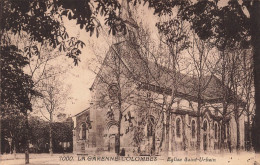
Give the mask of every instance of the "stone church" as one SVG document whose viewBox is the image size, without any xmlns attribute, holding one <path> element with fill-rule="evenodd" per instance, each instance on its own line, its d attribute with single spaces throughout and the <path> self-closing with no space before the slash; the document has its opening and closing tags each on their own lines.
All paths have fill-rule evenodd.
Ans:
<svg viewBox="0 0 260 165">
<path fill-rule="evenodd" d="M 155 65 L 149 62 L 148 63 L 151 73 L 146 73 L 148 71 L 143 67 L 148 64 L 142 64 L 142 60 L 138 56 L 136 50 L 132 47 L 128 41 L 123 41 L 112 46 L 105 58 L 102 66 L 91 88 L 92 98 L 92 105 L 87 109 L 74 116 L 75 120 L 73 141 L 74 151 L 84 153 L 102 151 L 118 152 L 118 136 L 119 118 L 121 115 L 120 134 L 120 148 L 124 148 L 128 152 L 136 152 L 148 154 L 153 146 L 158 155 L 161 149 L 160 145 L 162 130 L 162 119 L 160 113 L 162 108 L 162 97 L 163 93 L 170 94 L 172 89 L 164 87 L 170 80 L 166 73 L 161 73 L 157 76 Z M 179 73 L 178 76 L 182 81 L 178 87 L 176 94 L 176 98 L 173 104 L 170 117 L 169 138 L 170 151 L 187 150 L 195 150 L 197 145 L 197 123 L 199 119 L 201 124 L 200 137 L 201 143 L 200 150 L 211 151 L 216 150 L 220 148 L 221 124 L 223 118 L 221 115 L 221 104 L 220 81 L 214 76 L 205 77 L 209 82 L 207 89 L 203 93 L 203 97 L 204 105 L 200 117 L 196 111 L 196 106 L 198 106 L 196 93 L 191 86 L 197 80 L 192 77 Z M 226 116 L 226 123 L 224 129 L 224 147 L 236 148 L 237 138 L 236 123 L 232 114 Z M 239 120 L 240 126 L 240 143 L 242 147 L 244 146 L 245 136 L 244 128 L 245 116 L 242 114 Z M 152 77 L 159 77 L 159 84 L 161 83 L 162 87 L 151 81 Z M 118 101 L 119 94 L 121 101 L 119 108 Z M 149 74 L 154 75 L 149 77 Z"/>
<path fill-rule="evenodd" d="M 230 150 L 235 149 L 237 142 L 237 125 L 232 112 L 223 118 L 222 113 L 221 101 L 222 97 L 220 80 L 214 75 L 202 77 L 203 81 L 208 82 L 207 87 L 202 93 L 203 105 L 198 114 L 198 97 L 195 88 L 198 80 L 194 77 L 177 72 L 174 79 L 170 75 L 172 71 L 154 62 L 150 61 L 142 54 L 140 49 L 133 42 L 134 34 L 134 30 L 129 30 L 128 36 L 118 40 L 110 48 L 105 57 L 101 67 L 90 89 L 92 96 L 91 106 L 74 116 L 73 145 L 73 153 L 91 153 L 104 152 L 119 153 L 124 149 L 127 154 L 146 155 L 159 155 L 164 151 L 167 145 L 167 152 L 186 151 L 195 151 L 197 147 L 202 151 L 211 152 L 218 151 L 221 145 L 223 145 L 226 150 Z M 245 145 L 245 116 L 242 114 L 239 119 L 239 124 L 240 142 L 242 149 Z M 168 118 L 166 117 L 165 110 L 164 99 L 172 94 L 173 88 L 175 93 L 175 97 Z M 164 128 L 167 119 L 169 122 L 168 130 Z M 200 146 L 197 146 L 197 138 L 200 137 Z M 228 113 L 232 111 L 232 105 L 229 106 Z M 178 84 L 174 89 L 171 84 Z M 221 143 L 221 138 L 224 139 L 224 144 Z M 221 123 L 225 121 L 224 127 Z M 198 122 L 201 124 L 198 129 Z M 166 133 L 169 138 L 166 140 Z"/>
</svg>

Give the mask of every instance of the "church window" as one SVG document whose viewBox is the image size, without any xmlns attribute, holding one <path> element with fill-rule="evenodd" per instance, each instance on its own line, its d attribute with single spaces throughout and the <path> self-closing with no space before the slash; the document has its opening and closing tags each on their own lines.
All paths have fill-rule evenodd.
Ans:
<svg viewBox="0 0 260 165">
<path fill-rule="evenodd" d="M 203 124 L 203 130 L 206 131 L 207 131 L 207 121 L 205 120 Z"/>
<path fill-rule="evenodd" d="M 177 118 L 176 123 L 176 134 L 177 138 L 180 138 L 181 136 L 181 119 L 179 118 Z"/>
<path fill-rule="evenodd" d="M 80 139 L 81 139 L 85 140 L 86 138 L 86 123 L 83 123 L 80 128 Z"/>
<path fill-rule="evenodd" d="M 215 139 L 217 139 L 218 133 L 218 127 L 216 123 L 215 124 L 214 129 Z"/>
<path fill-rule="evenodd" d="M 148 137 L 153 136 L 154 132 L 154 118 L 152 117 L 151 116 L 148 122 L 147 129 L 147 135 Z"/>
<path fill-rule="evenodd" d="M 196 127 L 195 124 L 195 120 L 192 120 L 192 138 L 195 138 L 196 129 L 194 128 Z"/>
<path fill-rule="evenodd" d="M 111 100 L 115 100 L 116 99 L 118 95 L 119 89 L 117 85 L 118 84 L 112 83 L 113 84 L 109 85 L 108 89 L 109 97 Z"/>
</svg>

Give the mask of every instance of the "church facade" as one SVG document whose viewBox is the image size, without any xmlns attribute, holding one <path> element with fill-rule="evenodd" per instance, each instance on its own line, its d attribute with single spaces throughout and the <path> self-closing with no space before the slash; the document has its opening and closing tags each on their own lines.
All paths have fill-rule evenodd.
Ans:
<svg viewBox="0 0 260 165">
<path fill-rule="evenodd" d="M 119 153 L 124 149 L 126 153 L 140 155 L 159 155 L 164 152 L 189 151 L 201 150 L 207 152 L 218 152 L 221 146 L 225 150 L 231 151 L 236 148 L 238 141 L 242 149 L 245 145 L 245 123 L 246 118 L 243 114 L 239 117 L 239 121 L 235 121 L 233 110 L 234 106 L 230 103 L 227 109 L 227 115 L 223 116 L 221 85 L 219 80 L 215 75 L 202 78 L 209 83 L 201 96 L 202 105 L 198 113 L 198 94 L 194 87 L 196 87 L 196 78 L 180 73 L 176 73 L 176 78 L 174 82 L 179 81 L 175 88 L 171 87 L 173 77 L 169 76 L 171 71 L 142 58 L 137 48 L 128 41 L 123 41 L 112 45 L 106 56 L 93 84 L 90 89 L 92 94 L 92 101 L 91 106 L 87 109 L 74 116 L 73 149 L 73 153 L 91 153 L 104 152 Z M 167 117 L 165 100 L 173 93 L 172 89 L 175 89 L 175 96 Z M 240 140 L 237 140 L 238 132 Z M 199 137 L 200 143 L 197 142 Z"/>
</svg>

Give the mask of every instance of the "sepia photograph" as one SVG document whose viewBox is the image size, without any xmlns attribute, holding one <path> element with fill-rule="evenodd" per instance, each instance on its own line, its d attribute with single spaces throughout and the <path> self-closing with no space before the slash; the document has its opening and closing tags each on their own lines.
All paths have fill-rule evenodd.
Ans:
<svg viewBox="0 0 260 165">
<path fill-rule="evenodd" d="M 1 144 L 0 165 L 13 165 L 30 164 L 35 165 L 124 164 L 203 165 L 260 165 L 260 0 L 0 0 L 0 19 L 1 93 L 0 134 Z"/>
</svg>

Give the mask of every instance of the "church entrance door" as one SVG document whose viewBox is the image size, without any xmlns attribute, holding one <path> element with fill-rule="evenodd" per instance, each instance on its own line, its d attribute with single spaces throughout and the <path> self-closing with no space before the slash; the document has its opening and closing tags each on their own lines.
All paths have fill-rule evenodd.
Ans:
<svg viewBox="0 0 260 165">
<path fill-rule="evenodd" d="M 109 151 L 111 152 L 115 152 L 115 136 L 114 135 L 110 135 L 109 142 Z"/>
<path fill-rule="evenodd" d="M 119 144 L 118 140 L 119 140 L 117 132 L 118 128 L 116 125 L 112 125 L 109 129 L 109 151 L 113 153 L 117 153 L 119 149 Z"/>
<path fill-rule="evenodd" d="M 119 151 L 119 139 L 117 135 L 113 134 L 111 136 L 110 134 L 109 141 L 109 151 L 113 153 L 118 153 Z"/>
</svg>

